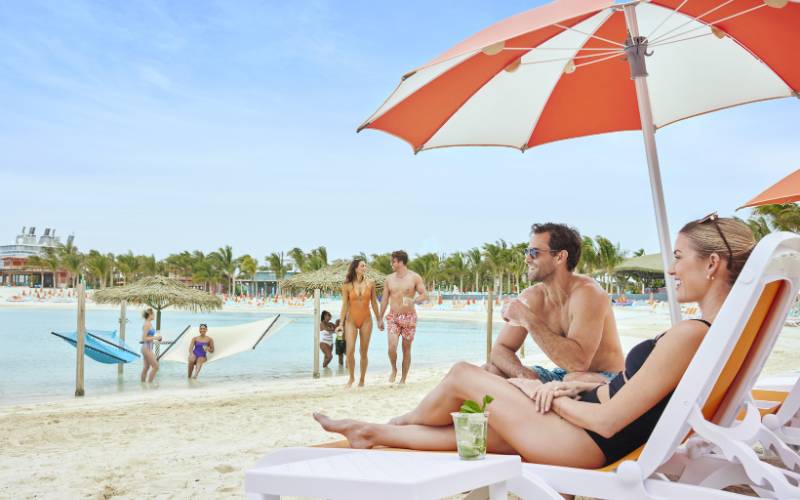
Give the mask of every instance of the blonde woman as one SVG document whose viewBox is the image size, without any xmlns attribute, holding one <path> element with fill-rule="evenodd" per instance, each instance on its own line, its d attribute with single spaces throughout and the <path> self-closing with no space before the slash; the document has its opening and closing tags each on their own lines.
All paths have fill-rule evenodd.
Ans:
<svg viewBox="0 0 800 500">
<path fill-rule="evenodd" d="M 143 368 L 141 374 L 141 382 L 152 382 L 157 374 L 159 368 L 159 364 L 153 351 L 153 343 L 162 339 L 161 335 L 156 335 L 156 331 L 151 324 L 154 317 L 154 312 L 152 308 L 147 308 L 143 313 L 144 322 L 142 328 L 142 345 L 141 349 L 143 364 Z"/>
</svg>

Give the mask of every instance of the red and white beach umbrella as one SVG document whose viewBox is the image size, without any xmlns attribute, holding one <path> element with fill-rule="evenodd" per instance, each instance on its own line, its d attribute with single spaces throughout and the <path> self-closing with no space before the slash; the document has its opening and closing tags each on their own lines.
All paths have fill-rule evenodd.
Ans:
<svg viewBox="0 0 800 500">
<path fill-rule="evenodd" d="M 472 36 L 425 65 L 404 75 L 399 85 L 379 109 L 359 127 L 381 130 L 407 141 L 416 151 L 453 146 L 506 146 L 524 150 L 551 141 L 615 131 L 643 130 L 662 255 L 666 270 L 672 253 L 654 138 L 655 129 L 689 117 L 745 103 L 800 95 L 800 0 L 646 0 L 623 3 L 606 0 L 559 0 L 503 20 Z M 666 276 L 673 322 L 679 318 L 672 280 Z"/>
</svg>

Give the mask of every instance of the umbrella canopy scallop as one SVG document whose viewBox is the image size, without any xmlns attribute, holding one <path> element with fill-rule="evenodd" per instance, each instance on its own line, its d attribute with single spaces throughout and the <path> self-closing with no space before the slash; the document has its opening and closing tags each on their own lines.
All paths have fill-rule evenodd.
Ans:
<svg viewBox="0 0 800 500">
<path fill-rule="evenodd" d="M 341 290 L 349 263 L 341 263 L 332 265 L 318 270 L 298 274 L 284 280 L 281 280 L 279 284 L 281 288 L 292 292 L 317 289 L 330 292 Z M 370 267 L 367 267 L 366 278 L 375 282 L 378 289 L 382 288 L 386 276 L 382 273 Z"/>
<path fill-rule="evenodd" d="M 217 297 L 206 292 L 191 288 L 173 279 L 162 276 L 150 276 L 126 286 L 101 290 L 96 292 L 93 297 L 95 302 L 117 304 L 124 302 L 132 304 L 148 305 L 157 311 L 157 329 L 160 329 L 160 314 L 162 309 L 173 307 L 194 311 L 209 311 L 222 308 L 222 301 Z"/>
</svg>

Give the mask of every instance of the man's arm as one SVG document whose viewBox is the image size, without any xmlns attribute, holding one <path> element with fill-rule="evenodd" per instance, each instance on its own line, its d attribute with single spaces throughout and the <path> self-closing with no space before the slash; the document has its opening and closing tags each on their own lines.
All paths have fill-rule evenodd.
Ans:
<svg viewBox="0 0 800 500">
<path fill-rule="evenodd" d="M 490 358 L 491 364 L 509 378 L 524 378 L 539 379 L 534 371 L 527 367 L 523 366 L 516 353 L 523 344 L 527 334 L 525 328 L 506 324 L 501 330 L 493 346 Z"/>
<path fill-rule="evenodd" d="M 523 323 L 543 352 L 558 366 L 570 372 L 577 371 L 588 371 L 595 355 L 601 339 L 604 319 L 608 299 L 606 293 L 594 287 L 582 287 L 574 292 L 569 305 L 572 316 L 567 335 L 563 336 L 553 330 L 544 322 L 539 319 L 533 314 L 529 314 L 523 319 Z"/>
<path fill-rule="evenodd" d="M 380 309 L 378 317 L 376 318 L 378 322 L 383 321 L 384 315 L 389 303 L 390 291 L 390 283 L 391 275 L 385 279 L 383 289 L 382 297 L 380 303 Z"/>
<path fill-rule="evenodd" d="M 427 301 L 428 297 L 425 289 L 424 282 L 421 277 L 422 276 L 416 275 L 416 285 L 415 290 L 418 294 L 414 301 L 415 304 L 421 304 Z"/>
</svg>

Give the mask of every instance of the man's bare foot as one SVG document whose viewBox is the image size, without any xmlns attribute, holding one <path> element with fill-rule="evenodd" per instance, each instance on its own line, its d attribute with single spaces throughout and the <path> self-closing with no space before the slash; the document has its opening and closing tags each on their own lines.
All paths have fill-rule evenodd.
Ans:
<svg viewBox="0 0 800 500">
<path fill-rule="evenodd" d="M 371 433 L 369 429 L 369 424 L 351 419 L 344 419 L 334 420 L 320 413 L 315 412 L 312 417 L 321 425 L 324 430 L 341 434 L 347 439 L 352 448 L 363 449 L 371 448 L 374 444 L 371 438 Z"/>
<path fill-rule="evenodd" d="M 401 378 L 400 382 L 398 383 L 400 384 L 404 384 L 402 385 L 406 384 L 406 380 L 405 378 Z"/>
<path fill-rule="evenodd" d="M 358 386 L 359 387 L 364 387 L 365 383 L 364 380 L 360 380 Z"/>
<path fill-rule="evenodd" d="M 397 370 L 395 369 L 394 371 L 393 369 L 389 377 L 389 383 L 394 383 L 396 379 L 397 374 Z"/>
</svg>

